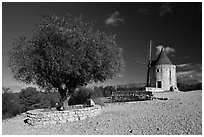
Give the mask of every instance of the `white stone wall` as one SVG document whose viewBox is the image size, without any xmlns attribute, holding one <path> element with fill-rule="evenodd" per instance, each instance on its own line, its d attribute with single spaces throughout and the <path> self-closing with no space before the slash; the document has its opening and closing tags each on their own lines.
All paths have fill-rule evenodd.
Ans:
<svg viewBox="0 0 204 137">
<path fill-rule="evenodd" d="M 155 66 L 151 68 L 150 69 L 150 76 L 151 82 L 150 86 L 153 87 L 154 87 L 158 88 L 158 81 L 161 81 L 162 89 L 165 90 L 170 90 L 170 87 L 173 86 L 177 87 L 176 70 L 176 66 L 174 65 L 158 65 L 156 66 Z M 158 70 L 160 71 L 157 71 Z"/>
<path fill-rule="evenodd" d="M 101 107 L 98 105 L 96 105 L 92 107 L 88 107 L 79 109 L 75 109 L 63 111 L 44 111 L 44 109 L 40 109 L 32 110 L 28 111 L 25 113 L 24 114 L 27 120 L 27 123 L 34 126 L 38 125 L 52 124 L 63 123 L 70 122 L 74 122 L 79 120 L 83 120 L 87 118 L 87 117 L 91 117 L 96 116 L 101 114 Z"/>
</svg>

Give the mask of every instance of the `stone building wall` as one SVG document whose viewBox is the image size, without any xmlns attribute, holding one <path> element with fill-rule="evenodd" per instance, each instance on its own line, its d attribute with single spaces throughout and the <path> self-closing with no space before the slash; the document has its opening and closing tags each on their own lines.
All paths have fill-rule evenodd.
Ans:
<svg viewBox="0 0 204 137">
<path fill-rule="evenodd" d="M 153 96 L 152 93 L 153 92 L 146 92 L 145 89 L 140 91 L 139 90 L 137 91 L 138 90 L 130 91 L 117 91 L 113 92 L 111 96 L 111 100 L 114 102 L 122 102 L 135 101 L 150 100 L 151 100 Z"/>
<path fill-rule="evenodd" d="M 167 65 L 157 65 L 151 68 L 150 69 L 150 80 L 151 78 L 150 86 L 153 87 L 160 88 L 159 86 L 159 82 L 161 82 L 160 85 L 161 83 L 161 88 L 164 90 L 170 90 L 170 87 L 173 86 L 177 87 L 176 72 L 176 66 L 174 65 L 169 65 L 165 64 Z"/>
</svg>

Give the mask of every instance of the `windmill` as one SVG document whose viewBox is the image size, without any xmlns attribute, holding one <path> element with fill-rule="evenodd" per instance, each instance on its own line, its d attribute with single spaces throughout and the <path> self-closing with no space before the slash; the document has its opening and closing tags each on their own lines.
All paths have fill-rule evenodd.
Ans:
<svg viewBox="0 0 204 137">
<path fill-rule="evenodd" d="M 142 62 L 135 60 L 136 63 L 141 64 L 147 66 L 147 73 L 146 86 L 147 88 L 150 84 L 150 70 L 152 59 L 151 61 L 151 56 L 152 52 L 151 54 L 152 50 L 152 40 L 150 40 L 149 45 L 149 58 L 147 62 L 147 63 Z"/>
</svg>

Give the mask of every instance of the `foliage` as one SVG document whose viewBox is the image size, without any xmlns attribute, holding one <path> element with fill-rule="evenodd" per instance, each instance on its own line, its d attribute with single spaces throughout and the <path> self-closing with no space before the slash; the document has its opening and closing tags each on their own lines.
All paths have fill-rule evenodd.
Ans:
<svg viewBox="0 0 204 137">
<path fill-rule="evenodd" d="M 2 96 L 2 118 L 4 119 L 12 117 L 18 115 L 16 114 L 20 114 L 22 111 L 21 112 L 22 105 L 21 107 L 19 97 L 17 93 L 3 93 Z"/>
<path fill-rule="evenodd" d="M 44 15 L 41 23 L 37 25 L 31 39 L 23 37 L 18 38 L 14 42 L 12 50 L 9 52 L 10 58 L 9 65 L 12 71 L 12 73 L 15 79 L 27 83 L 31 83 L 36 84 L 43 88 L 59 88 L 61 83 L 65 83 L 70 90 L 72 90 L 79 86 L 83 86 L 88 83 L 102 81 L 102 82 L 114 76 L 118 75 L 124 65 L 122 55 L 122 49 L 118 47 L 115 41 L 115 36 L 107 35 L 103 32 L 97 31 L 94 28 L 93 24 L 83 21 L 82 17 L 74 18 L 70 15 L 67 15 L 61 18 L 54 16 Z M 38 102 L 33 96 L 34 101 Z"/>
<path fill-rule="evenodd" d="M 94 98 L 103 97 L 104 95 L 104 90 L 102 86 L 100 87 L 94 87 L 94 92 L 92 92 L 91 96 L 92 100 Z"/>
<path fill-rule="evenodd" d="M 94 87 L 94 90 L 90 88 L 81 87 L 81 89 L 80 87 L 78 91 L 77 89 L 71 98 L 69 102 L 69 104 L 74 105 L 80 104 L 84 104 L 86 101 L 86 100 L 91 98 L 94 102 L 95 104 L 103 106 L 105 105 L 103 100 L 101 98 L 105 97 L 103 95 L 103 87 Z"/>
<path fill-rule="evenodd" d="M 117 87 L 117 91 L 140 91 L 145 90 L 145 86 L 141 85 L 143 86 L 134 85 L 130 85 L 126 84 L 128 85 L 120 85 Z"/>
<path fill-rule="evenodd" d="M 107 97 L 111 96 L 113 91 L 114 93 L 116 90 L 117 89 L 113 86 L 106 86 L 104 89 L 104 96 Z"/>
<path fill-rule="evenodd" d="M 185 83 L 179 82 L 177 85 L 179 90 L 181 91 L 185 91 L 198 90 L 202 90 L 202 82 L 193 83 L 189 84 L 191 83 Z"/>
<path fill-rule="evenodd" d="M 103 86 L 99 87 L 94 87 L 94 93 L 92 95 L 93 99 L 95 97 L 109 97 L 111 96 L 113 92 L 118 91 L 127 91 L 125 92 L 134 91 L 143 91 L 145 90 L 144 85 L 145 84 L 128 84 L 124 85 L 118 85 L 117 87 L 115 86 L 109 86 L 101 87 Z"/>
<path fill-rule="evenodd" d="M 46 108 L 51 107 L 55 107 L 56 103 L 60 101 L 60 96 L 58 92 L 49 92 L 51 93 L 45 92 L 41 92 L 36 90 L 36 88 L 30 87 L 29 87 L 25 89 L 22 89 L 20 93 L 3 93 L 2 96 L 2 117 L 3 119 L 12 117 L 22 113 L 28 110 L 35 109 Z"/>
<path fill-rule="evenodd" d="M 57 92 L 49 92 L 51 93 L 46 93 L 45 98 L 50 102 L 49 107 L 56 107 L 56 103 L 59 103 L 60 101 L 60 94 Z"/>
<path fill-rule="evenodd" d="M 70 99 L 69 102 L 69 104 L 74 105 L 79 104 L 83 104 L 87 101 L 86 100 L 91 98 L 91 93 L 92 95 L 93 91 L 91 88 L 86 88 L 82 87 L 80 88 L 74 92 L 74 93 Z"/>
<path fill-rule="evenodd" d="M 41 92 L 39 92 L 35 89 L 37 88 L 29 87 L 25 89 L 22 89 L 20 93 L 19 94 L 20 102 L 23 107 L 23 110 L 22 111 L 24 112 L 28 110 L 40 108 L 47 108 L 51 105 L 50 104 L 49 100 L 46 99 L 46 97 L 45 93 Z"/>
</svg>

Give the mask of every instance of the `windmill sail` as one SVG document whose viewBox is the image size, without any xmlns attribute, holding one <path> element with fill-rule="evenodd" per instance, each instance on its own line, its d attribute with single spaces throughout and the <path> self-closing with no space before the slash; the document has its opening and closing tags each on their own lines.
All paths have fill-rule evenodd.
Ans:
<svg viewBox="0 0 204 137">
<path fill-rule="evenodd" d="M 146 86 L 147 88 L 150 84 L 150 71 L 151 63 L 151 59 L 152 45 L 152 40 L 150 40 L 150 44 L 149 47 L 150 45 L 149 50 L 149 59 L 147 67 L 148 67 L 147 72 L 147 77 Z"/>
</svg>

